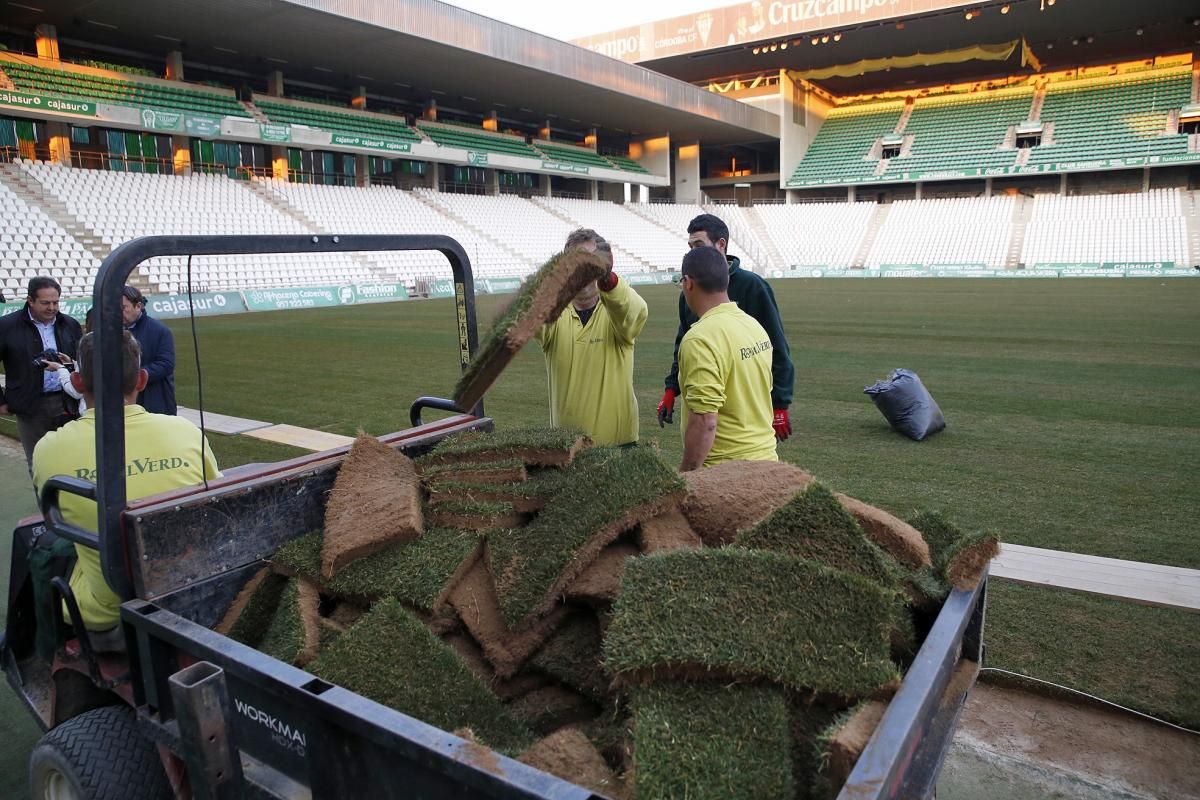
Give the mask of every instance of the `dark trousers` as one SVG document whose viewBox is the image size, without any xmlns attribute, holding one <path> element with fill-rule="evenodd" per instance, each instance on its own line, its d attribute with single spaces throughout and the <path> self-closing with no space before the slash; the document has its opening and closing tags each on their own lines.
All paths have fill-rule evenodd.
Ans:
<svg viewBox="0 0 1200 800">
<path fill-rule="evenodd" d="M 59 392 L 41 395 L 35 415 L 16 414 L 19 437 L 26 456 L 27 464 L 31 469 L 32 456 L 35 446 L 45 434 L 60 427 L 65 421 L 65 393 Z"/>
</svg>

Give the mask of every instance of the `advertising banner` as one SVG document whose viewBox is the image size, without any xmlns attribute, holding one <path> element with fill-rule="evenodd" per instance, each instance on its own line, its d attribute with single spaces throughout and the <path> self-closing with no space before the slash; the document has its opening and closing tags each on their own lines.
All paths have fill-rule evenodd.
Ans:
<svg viewBox="0 0 1200 800">
<path fill-rule="evenodd" d="M 220 135 L 220 117 L 195 114 L 185 114 L 185 130 L 189 135 L 204 138 L 216 137 Z"/>
<path fill-rule="evenodd" d="M 7 106 L 19 108 L 31 111 L 43 111 L 86 116 L 96 116 L 96 104 L 90 101 L 69 99 L 58 97 L 27 93 L 10 90 L 0 90 L 0 106 Z"/>
<path fill-rule="evenodd" d="M 332 286 L 313 286 L 313 287 L 248 290 L 241 292 L 248 311 L 263 311 L 329 307 L 345 304 L 354 304 L 353 288 L 349 286 L 342 287 Z M 344 294 L 341 289 L 346 290 Z"/>
<path fill-rule="evenodd" d="M 452 280 L 447 279 L 445 280 L 437 280 L 428 282 L 428 286 L 427 290 L 429 298 L 444 298 L 454 296 L 454 284 Z"/>
<path fill-rule="evenodd" d="M 266 142 L 289 143 L 292 138 L 290 125 L 282 124 L 273 124 L 259 123 L 259 134 L 261 139 Z"/>
<path fill-rule="evenodd" d="M 190 316 L 190 311 L 197 316 L 207 316 L 242 312 L 246 310 L 241 294 L 237 292 L 193 292 L 191 299 L 191 308 L 187 294 L 163 295 L 146 295 L 146 309 L 152 317 L 163 319 L 184 318 Z"/>
<path fill-rule="evenodd" d="M 343 146 L 377 150 L 389 152 L 406 153 L 411 152 L 411 142 L 405 141 L 398 141 L 379 138 L 340 134 L 334 133 L 331 138 L 331 144 Z"/>
<path fill-rule="evenodd" d="M 517 278 L 504 278 L 500 279 L 485 279 L 476 281 L 475 285 L 477 293 L 486 294 L 502 294 L 514 292 L 518 289 L 521 283 L 521 279 Z"/>
<path fill-rule="evenodd" d="M 354 302 L 358 304 L 399 301 L 403 301 L 409 298 L 406 287 L 399 283 L 375 283 L 373 284 L 359 284 L 352 287 L 354 294 Z"/>
<path fill-rule="evenodd" d="M 589 174 L 590 170 L 588 166 L 576 164 L 565 163 L 553 161 L 542 161 L 541 166 L 542 169 L 577 174 Z"/>
<path fill-rule="evenodd" d="M 614 58 L 633 63 L 772 39 L 783 39 L 809 31 L 861 25 L 869 22 L 970 5 L 957 0 L 752 0 L 724 7 L 657 21 L 572 40 L 574 44 Z"/>
</svg>

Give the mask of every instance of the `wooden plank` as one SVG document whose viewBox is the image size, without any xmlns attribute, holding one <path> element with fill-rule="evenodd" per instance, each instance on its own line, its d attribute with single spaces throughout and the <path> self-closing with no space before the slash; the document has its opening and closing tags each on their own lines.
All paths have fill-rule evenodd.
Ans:
<svg viewBox="0 0 1200 800">
<path fill-rule="evenodd" d="M 303 428 L 285 424 L 280 424 L 246 432 L 245 436 L 292 446 L 313 451 L 325 451 L 353 443 L 353 437 Z"/>
<path fill-rule="evenodd" d="M 229 435 L 235 435 L 245 433 L 249 431 L 269 427 L 274 423 L 247 419 L 206 411 L 204 415 L 204 430 Z M 199 428 L 201 422 L 199 410 L 179 406 L 177 415 L 189 420 Z"/>
<path fill-rule="evenodd" d="M 1144 604 L 1200 612 L 1200 570 L 1195 570 L 1022 546 L 1002 544 L 1000 556 L 993 560 L 990 569 L 991 576 L 1021 583 L 1082 591 Z"/>
</svg>

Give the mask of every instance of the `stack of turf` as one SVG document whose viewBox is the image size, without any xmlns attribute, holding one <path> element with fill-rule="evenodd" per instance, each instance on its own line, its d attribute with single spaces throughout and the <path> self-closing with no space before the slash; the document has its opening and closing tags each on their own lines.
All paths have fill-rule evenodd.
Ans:
<svg viewBox="0 0 1200 800">
<path fill-rule="evenodd" d="M 962 534 L 937 515 L 918 516 L 909 523 L 825 488 L 804 471 L 786 465 L 749 462 L 680 477 L 651 448 L 596 448 L 576 430 L 511 429 L 453 436 L 414 464 L 372 440 L 359 440 L 343 468 L 329 505 L 343 516 L 355 507 L 353 537 L 329 514 L 326 528 L 290 541 L 246 587 L 220 625 L 229 635 L 346 688 L 611 797 L 823 797 L 836 795 L 898 682 L 923 626 L 949 589 L 981 571 L 995 537 Z M 355 557 L 329 560 L 330 548 L 345 541 Z M 367 498 L 364 471 L 378 480 Z"/>
</svg>

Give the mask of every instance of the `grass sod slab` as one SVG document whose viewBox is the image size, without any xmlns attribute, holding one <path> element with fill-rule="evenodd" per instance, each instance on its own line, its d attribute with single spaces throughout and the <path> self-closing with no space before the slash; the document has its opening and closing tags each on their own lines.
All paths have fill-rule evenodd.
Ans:
<svg viewBox="0 0 1200 800">
<path fill-rule="evenodd" d="M 258 583 L 248 600 L 244 602 L 241 613 L 230 623 L 227 635 L 234 640 L 252 647 L 257 647 L 272 622 L 289 579 L 284 576 L 273 574 Z"/>
<path fill-rule="evenodd" d="M 688 798 L 692 800 L 759 800 L 766 798 L 792 798 L 795 788 L 792 771 L 791 734 L 785 693 L 779 687 L 665 682 L 634 689 L 631 700 L 633 717 L 635 777 L 632 795 L 640 800 L 654 798 Z"/>
<path fill-rule="evenodd" d="M 428 630 L 423 623 L 394 600 L 386 599 L 376 604 L 371 611 L 337 639 L 307 667 L 315 675 L 444 730 L 471 729 L 481 742 L 505 754 L 514 756 L 528 748 L 534 739 L 529 731 L 515 719 L 451 649 Z"/>
<path fill-rule="evenodd" d="M 466 502 L 479 503 L 507 503 L 517 514 L 532 514 L 542 510 L 546 501 L 545 497 L 523 492 L 516 488 L 524 484 L 510 484 L 478 483 L 454 480 L 455 481 L 437 481 L 429 485 L 429 506 L 432 513 L 437 513 L 442 505 Z"/>
<path fill-rule="evenodd" d="M 956 588 L 971 591 L 976 586 L 988 562 L 999 554 L 999 538 L 993 533 L 982 531 L 964 532 L 937 512 L 922 512 L 910 520 L 910 524 L 919 530 L 929 543 L 934 567 L 940 577 Z"/>
<path fill-rule="evenodd" d="M 619 593 L 621 575 L 624 571 L 626 560 L 640 555 L 641 551 L 634 545 L 618 541 L 604 548 L 597 556 L 564 591 L 564 595 L 567 600 L 607 608 Z"/>
<path fill-rule="evenodd" d="M 734 541 L 738 546 L 784 553 L 804 559 L 810 559 L 859 575 L 887 589 L 899 589 L 905 575 L 895 560 L 868 538 L 855 520 L 830 491 L 819 483 L 813 483 L 757 525 L 739 534 Z"/>
<path fill-rule="evenodd" d="M 734 547 L 681 551 L 630 559 L 603 643 L 604 665 L 619 684 L 642 684 L 658 679 L 766 679 L 793 690 L 854 699 L 899 684 L 898 669 L 890 660 L 890 635 L 895 623 L 895 595 L 860 576 L 783 554 Z"/>
<path fill-rule="evenodd" d="M 600 713 L 600 708 L 588 699 L 564 686 L 549 685 L 534 690 L 508 702 L 507 707 L 512 715 L 539 735 L 546 735 L 567 725 L 587 722 L 597 717 Z"/>
<path fill-rule="evenodd" d="M 259 640 L 254 646 L 261 652 L 288 664 L 303 665 L 314 657 L 319 647 L 320 634 L 318 620 L 319 595 L 315 586 L 302 578 L 288 578 L 270 622 Z"/>
<path fill-rule="evenodd" d="M 548 612 L 571 584 L 605 546 L 640 523 L 676 507 L 684 495 L 684 483 L 652 448 L 605 449 L 593 451 L 585 464 L 569 471 L 558 494 L 548 502 L 543 511 L 525 527 L 497 532 L 490 536 L 485 559 L 493 577 L 507 626 L 514 627 Z"/>
<path fill-rule="evenodd" d="M 512 427 L 489 432 L 469 431 L 446 438 L 433 451 L 419 459 L 419 465 L 444 466 L 469 464 L 479 462 L 488 463 L 517 461 L 528 466 L 561 467 L 569 465 L 578 453 L 591 447 L 592 442 L 583 431 L 567 428 L 529 427 Z"/>
<path fill-rule="evenodd" d="M 694 549 L 704 546 L 702 541 L 681 511 L 673 510 L 643 522 L 637 533 L 637 545 L 644 554 L 651 554 L 659 552 L 668 552 L 681 549 Z"/>
<path fill-rule="evenodd" d="M 474 531 L 481 531 L 499 528 L 509 528 L 521 525 L 525 520 L 525 516 L 517 512 L 511 503 L 495 501 L 465 500 L 444 501 L 431 508 L 428 514 L 430 524 L 444 528 L 455 528 Z"/>
<path fill-rule="evenodd" d="M 597 749 L 582 731 L 575 727 L 565 727 L 540 740 L 520 756 L 519 761 L 605 796 L 617 798 L 624 796 L 624 788 Z"/>
<path fill-rule="evenodd" d="M 463 624 L 480 645 L 499 678 L 504 679 L 512 678 L 563 622 L 569 614 L 569 609 L 561 604 L 543 617 L 517 631 L 510 630 L 505 624 L 493 581 L 485 565 L 480 558 L 454 587 L 448 596 L 449 605 L 460 615 Z"/>
<path fill-rule="evenodd" d="M 260 585 L 272 574 L 269 565 L 255 572 L 246 583 L 235 598 L 226 612 L 213 630 L 218 633 L 229 636 L 233 627 L 246 609 L 255 595 Z"/>
<path fill-rule="evenodd" d="M 583 288 L 606 274 L 607 266 L 597 255 L 576 249 L 555 255 L 522 285 L 508 306 L 481 340 L 475 355 L 458 380 L 452 395 L 459 408 L 469 410 L 477 404 L 516 355 L 534 336 L 542 326 L 556 319 Z"/>
<path fill-rule="evenodd" d="M 720 546 L 732 542 L 737 533 L 758 523 L 784 504 L 813 481 L 812 475 L 800 468 L 784 462 L 756 461 L 732 461 L 683 474 L 688 486 L 688 495 L 681 508 L 690 525 L 707 546 Z"/>
<path fill-rule="evenodd" d="M 859 524 L 869 538 L 906 568 L 916 570 L 930 567 L 932 563 L 928 545 L 917 529 L 887 512 L 844 494 L 836 493 L 835 497 Z"/>
<path fill-rule="evenodd" d="M 505 458 L 496 461 L 460 462 L 437 464 L 427 464 L 418 459 L 417 464 L 423 480 L 431 490 L 442 482 L 469 482 L 475 484 L 508 484 L 525 481 L 528 477 L 524 460 L 509 458 Z"/>
<path fill-rule="evenodd" d="M 411 541 L 419 537 L 424 529 L 421 505 L 421 487 L 413 462 L 399 451 L 360 431 L 338 472 L 326 506 L 322 560 L 322 575 L 329 579 L 346 566 L 395 542 Z"/>
<path fill-rule="evenodd" d="M 888 707 L 887 703 L 877 700 L 865 701 L 842 713 L 818 735 L 814 744 L 819 765 L 812 788 L 813 800 L 834 800 L 841 790 Z"/>
<path fill-rule="evenodd" d="M 504 701 L 512 700 L 549 684 L 548 679 L 543 675 L 531 672 L 521 674 L 506 680 L 497 679 L 495 671 L 487 660 L 480 645 L 469 634 L 462 631 L 455 631 L 444 635 L 442 640 L 455 651 L 473 673 L 499 698 Z"/>
<path fill-rule="evenodd" d="M 819 739 L 829 726 L 847 710 L 844 704 L 834 706 L 812 701 L 811 697 L 804 697 L 791 692 L 788 698 L 792 743 L 792 755 L 793 773 L 796 786 L 795 800 L 826 800 L 818 791 L 818 786 L 824 791 L 824 778 L 820 775 L 824 765 L 822 749 L 818 744 Z"/>
<path fill-rule="evenodd" d="M 420 609 L 435 609 L 442 605 L 455 584 L 478 559 L 482 553 L 481 540 L 477 533 L 449 528 L 431 528 L 415 541 L 395 545 L 355 562 L 321 585 L 323 591 L 331 596 L 371 601 L 386 597 L 391 597 Z M 321 534 L 316 532 L 294 540 L 280 548 L 272 558 L 272 565 L 277 571 L 312 578 L 319 575 Z"/>
<path fill-rule="evenodd" d="M 556 630 L 530 660 L 529 665 L 598 703 L 606 703 L 611 679 L 601 666 L 602 634 L 596 616 L 588 612 L 579 612 L 574 614 Z"/>
</svg>

